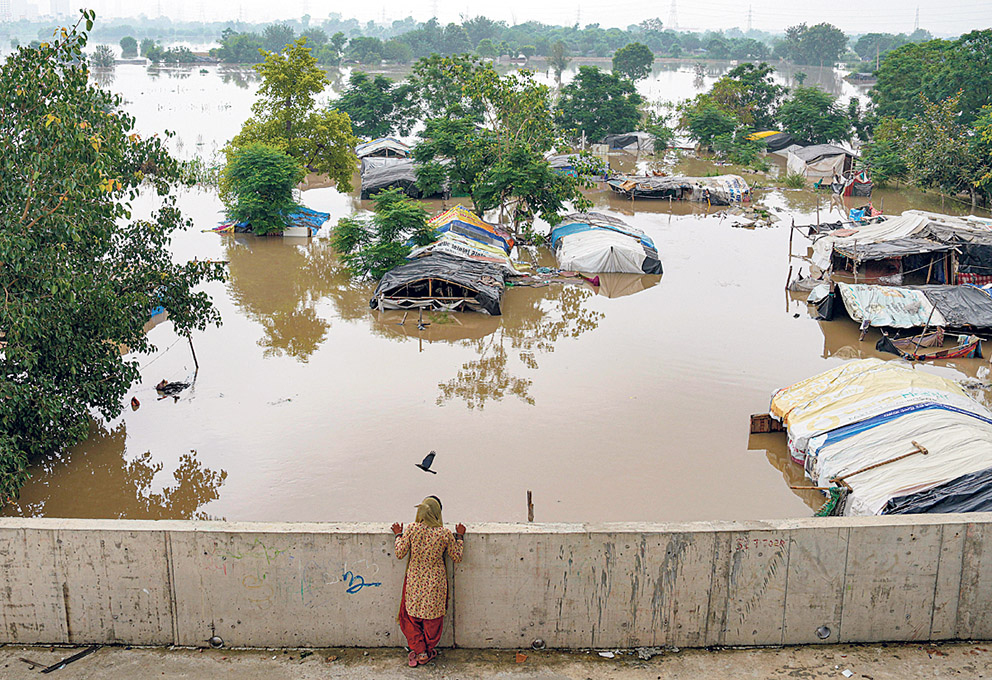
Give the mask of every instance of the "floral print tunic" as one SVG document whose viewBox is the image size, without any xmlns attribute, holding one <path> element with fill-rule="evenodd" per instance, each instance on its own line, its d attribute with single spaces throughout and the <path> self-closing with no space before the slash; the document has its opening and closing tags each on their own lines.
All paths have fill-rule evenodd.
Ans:
<svg viewBox="0 0 992 680">
<path fill-rule="evenodd" d="M 463 553 L 463 541 L 456 539 L 450 530 L 443 527 L 428 527 L 415 521 L 395 538 L 395 551 L 397 559 L 402 559 L 410 552 L 410 558 L 406 574 L 405 591 L 406 612 L 412 617 L 423 619 L 435 619 L 445 616 L 447 603 L 447 575 L 444 560 L 444 554 L 446 550 L 454 563 L 461 562 Z"/>
</svg>

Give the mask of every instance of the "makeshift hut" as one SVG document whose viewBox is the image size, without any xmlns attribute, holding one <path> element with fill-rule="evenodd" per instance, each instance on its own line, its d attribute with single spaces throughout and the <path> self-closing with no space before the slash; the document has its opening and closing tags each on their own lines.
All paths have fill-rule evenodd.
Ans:
<svg viewBox="0 0 992 680">
<path fill-rule="evenodd" d="M 610 179 L 607 183 L 613 191 L 628 198 L 686 200 L 706 202 L 711 205 L 727 205 L 750 201 L 750 188 L 742 177 L 735 175 L 726 175 L 709 177 L 655 176 L 620 176 Z"/>
<path fill-rule="evenodd" d="M 853 174 L 854 161 L 857 156 L 853 151 L 837 146 L 826 144 L 803 146 L 794 144 L 783 148 L 773 153 L 786 159 L 788 172 L 802 175 L 810 181 L 823 180 L 831 182 L 838 176 L 845 176 Z"/>
<path fill-rule="evenodd" d="M 435 253 L 393 269 L 385 274 L 374 291 L 370 304 L 371 309 L 389 310 L 394 309 L 428 309 L 455 312 L 473 311 L 497 316 L 501 314 L 501 302 L 505 287 L 505 274 L 501 268 L 487 263 L 470 260 L 443 253 Z"/>
<path fill-rule="evenodd" d="M 382 137 L 357 145 L 355 149 L 356 156 L 360 159 L 371 157 L 398 158 L 405 158 L 409 157 L 411 151 L 411 147 L 397 139 L 392 137 Z"/>
<path fill-rule="evenodd" d="M 992 412 L 970 397 L 956 381 L 915 370 L 905 364 L 874 359 L 849 362 L 773 393 L 769 414 L 786 428 L 790 457 L 802 466 L 814 485 L 829 493 L 833 505 L 831 514 L 866 515 L 936 512 L 992 511 Z"/>
<path fill-rule="evenodd" d="M 405 158 L 381 158 L 365 163 L 371 159 L 364 159 L 361 174 L 361 199 L 366 200 L 383 190 L 394 188 L 402 188 L 409 197 L 416 198 L 429 198 L 433 196 L 424 196 L 417 184 L 417 167 L 413 159 Z M 447 197 L 447 188 L 435 195 Z"/>
<path fill-rule="evenodd" d="M 837 288 L 846 311 L 854 322 L 872 327 L 889 328 L 938 328 L 968 330 L 992 329 L 992 296 L 987 289 L 969 285 L 931 285 L 904 287 L 838 283 Z"/>
<path fill-rule="evenodd" d="M 553 170 L 574 177 L 578 176 L 578 171 L 575 166 L 577 161 L 580 157 L 575 154 L 561 154 L 559 155 L 550 155 L 546 159 Z M 609 164 L 601 159 L 596 159 L 593 163 L 596 170 L 595 175 L 585 175 L 593 179 L 607 179 L 609 175 L 610 169 Z"/>
<path fill-rule="evenodd" d="M 617 218 L 597 213 L 573 213 L 565 216 L 560 224 L 551 230 L 551 244 L 561 269 L 593 273 L 607 273 L 662 274 L 662 267 L 657 250 L 652 240 L 642 232 L 631 227 Z"/>
<path fill-rule="evenodd" d="M 646 132 L 631 132 L 629 133 L 607 135 L 602 141 L 610 151 L 622 151 L 630 153 L 638 153 L 651 154 L 655 152 L 655 136 Z"/>
</svg>

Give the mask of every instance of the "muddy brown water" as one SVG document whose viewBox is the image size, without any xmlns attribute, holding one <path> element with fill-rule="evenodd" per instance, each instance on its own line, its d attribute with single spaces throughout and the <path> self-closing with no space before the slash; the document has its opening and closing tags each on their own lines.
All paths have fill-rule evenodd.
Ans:
<svg viewBox="0 0 992 680">
<path fill-rule="evenodd" d="M 801 470 L 787 461 L 782 435 L 748 436 L 748 415 L 767 410 L 771 391 L 853 358 L 875 355 L 876 330 L 860 343 L 853 321 L 816 322 L 803 301 L 784 292 L 788 269 L 808 266 L 789 254 L 789 223 L 807 224 L 830 209 L 829 199 L 804 190 L 758 189 L 758 198 L 782 219 L 772 228 L 737 229 L 714 208 L 663 201 L 625 201 L 600 188 L 590 193 L 598 210 L 619 216 L 654 239 L 664 264 L 664 276 L 607 276 L 598 290 L 584 284 L 508 289 L 502 317 L 427 313 L 422 331 L 414 315 L 373 313 L 367 306 L 374 284 L 349 280 L 324 239 L 264 238 L 199 232 L 219 222 L 222 206 L 213 190 L 184 192 L 180 204 L 198 226 L 173 243 L 177 258 L 221 258 L 230 261 L 230 280 L 208 286 L 225 324 L 192 337 L 201 369 L 195 373 L 189 346 L 166 321 L 148 331 L 159 351 L 139 358 L 143 380 L 130 391 L 142 404 L 111 423 L 94 422 L 91 439 L 51 460 L 38 462 L 18 501 L 4 509 L 10 515 L 112 518 L 214 518 L 279 521 L 410 521 L 415 503 L 429 493 L 442 497 L 448 521 L 520 521 L 526 519 L 526 490 L 533 490 L 537 521 L 649 521 L 807 517 L 820 498 L 788 490 L 788 483 L 802 483 Z M 252 101 L 251 80 L 225 67 L 177 74 L 122 65 L 108 85 L 124 93 L 143 131 L 176 129 L 178 153 L 208 155 L 236 132 Z M 969 208 L 907 190 L 879 190 L 873 200 L 891 214 L 911 207 L 966 214 Z M 325 186 L 304 191 L 302 202 L 338 218 L 368 206 Z M 988 376 L 987 360 L 958 360 L 916 368 L 955 378 Z M 177 399 L 158 399 L 153 386 L 161 380 L 193 380 L 196 384 Z M 619 168 L 671 167 L 675 160 L 610 158 Z M 715 170 L 708 161 L 684 159 L 678 169 L 692 175 Z M 434 476 L 413 467 L 430 450 L 437 450 Z M 555 263 L 547 249 L 521 253 L 536 265 Z M 792 254 L 805 256 L 809 242 L 796 235 Z M 769 177 L 748 176 L 760 185 L 772 185 Z M 136 211 L 151 209 L 150 199 L 141 199 Z"/>
</svg>

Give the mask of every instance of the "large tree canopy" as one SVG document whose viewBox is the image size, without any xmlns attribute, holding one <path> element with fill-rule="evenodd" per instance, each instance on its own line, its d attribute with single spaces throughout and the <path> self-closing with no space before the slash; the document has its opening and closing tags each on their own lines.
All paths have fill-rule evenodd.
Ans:
<svg viewBox="0 0 992 680">
<path fill-rule="evenodd" d="M 184 174 L 180 164 L 168 154 L 161 137 L 140 138 L 133 130 L 134 119 L 120 110 L 121 98 L 89 84 L 88 64 L 82 52 L 87 34 L 76 26 L 37 48 L 20 48 L 0 65 L 0 263 L 0 462 L 0 497 L 14 496 L 25 478 L 28 461 L 42 455 L 56 454 L 86 437 L 92 411 L 110 420 L 120 414 L 126 392 L 139 376 L 137 360 L 121 355 L 123 346 L 140 355 L 154 350 L 143 330 L 153 308 L 164 305 L 178 333 L 185 334 L 219 320 L 206 294 L 196 289 L 201 282 L 222 278 L 221 266 L 198 262 L 175 264 L 168 247 L 173 232 L 190 226 L 176 207 L 172 187 Z M 147 220 L 132 218 L 130 203 L 142 189 L 157 192 L 161 207 Z M 88 31 L 95 13 L 83 12 Z"/>
<path fill-rule="evenodd" d="M 797 139 L 812 144 L 820 144 L 850 140 L 851 130 L 851 122 L 845 111 L 839 108 L 835 97 L 815 87 L 798 86 L 787 101 L 783 103 L 779 110 L 779 116 L 783 129 L 791 134 Z"/>
<path fill-rule="evenodd" d="M 269 52 L 262 63 L 255 66 L 262 78 L 257 100 L 252 106 L 253 117 L 247 120 L 228 148 L 228 157 L 234 149 L 258 142 L 285 151 L 309 171 L 326 174 L 335 182 L 339 191 L 349 191 L 356 161 L 353 149 L 357 141 L 352 132 L 350 119 L 346 114 L 330 108 L 319 109 L 315 98 L 323 92 L 329 82 L 324 71 L 318 67 L 310 49 L 305 46 L 305 38 L 300 38 L 281 53 Z"/>
<path fill-rule="evenodd" d="M 648 47 L 638 42 L 633 42 L 616 51 L 612 59 L 613 72 L 635 81 L 645 78 L 650 74 L 652 65 L 654 61 L 654 55 Z"/>
<path fill-rule="evenodd" d="M 580 66 L 578 76 L 562 88 L 557 121 L 563 128 L 573 128 L 580 133 L 584 132 L 589 140 L 598 141 L 607 134 L 628 132 L 637 129 L 641 117 L 639 107 L 643 100 L 630 80 L 610 73 L 606 73 L 594 66 Z"/>
</svg>

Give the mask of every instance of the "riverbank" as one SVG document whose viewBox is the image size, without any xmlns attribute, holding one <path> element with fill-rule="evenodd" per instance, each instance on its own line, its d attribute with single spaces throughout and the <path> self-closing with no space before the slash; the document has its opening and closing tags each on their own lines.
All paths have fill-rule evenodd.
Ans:
<svg viewBox="0 0 992 680">
<path fill-rule="evenodd" d="M 420 668 L 406 668 L 402 650 L 393 648 L 293 650 L 226 650 L 163 648 L 103 648 L 59 671 L 60 677 L 91 680 L 130 680 L 134 678 L 183 678 L 189 680 L 295 680 L 443 678 L 457 677 L 463 680 L 515 679 L 520 680 L 604 680 L 619 677 L 632 680 L 679 679 L 706 680 L 765 680 L 779 677 L 812 680 L 846 677 L 873 680 L 903 680 L 952 677 L 987 678 L 992 674 L 992 647 L 983 643 L 958 643 L 950 644 L 840 645 L 836 646 L 738 650 L 733 649 L 668 651 L 644 661 L 635 651 L 618 653 L 612 659 L 600 657 L 598 652 L 523 651 L 527 658 L 519 662 L 516 651 L 445 650 L 435 662 Z M 0 674 L 11 679 L 34 677 L 38 672 L 21 658 L 44 664 L 54 664 L 78 651 L 74 648 L 8 646 L 0 648 Z"/>
</svg>

